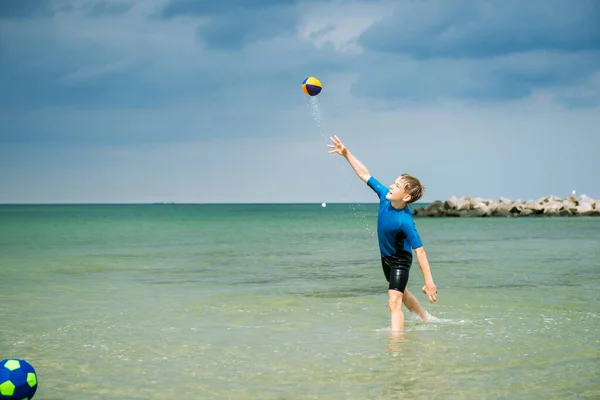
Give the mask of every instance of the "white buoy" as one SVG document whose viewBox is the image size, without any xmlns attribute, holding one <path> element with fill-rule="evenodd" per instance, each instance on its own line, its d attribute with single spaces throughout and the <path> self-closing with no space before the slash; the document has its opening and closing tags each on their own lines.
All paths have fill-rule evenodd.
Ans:
<svg viewBox="0 0 600 400">
<path fill-rule="evenodd" d="M 327 206 L 326 203 L 323 202 L 321 205 L 322 207 L 326 207 Z"/>
</svg>

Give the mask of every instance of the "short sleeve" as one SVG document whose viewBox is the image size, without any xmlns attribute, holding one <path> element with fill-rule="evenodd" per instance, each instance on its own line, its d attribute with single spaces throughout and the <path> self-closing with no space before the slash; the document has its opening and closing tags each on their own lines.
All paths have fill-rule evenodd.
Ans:
<svg viewBox="0 0 600 400">
<path fill-rule="evenodd" d="M 372 176 L 371 176 L 367 182 L 367 185 L 373 190 L 377 193 L 380 199 L 385 197 L 389 190 L 388 187 L 387 187 L 380 183 L 377 179 Z"/>
<path fill-rule="evenodd" d="M 410 218 L 411 219 L 407 219 L 403 222 L 402 229 L 406 235 L 408 242 L 413 250 L 423 246 L 420 236 L 416 228 L 414 221 Z"/>
</svg>

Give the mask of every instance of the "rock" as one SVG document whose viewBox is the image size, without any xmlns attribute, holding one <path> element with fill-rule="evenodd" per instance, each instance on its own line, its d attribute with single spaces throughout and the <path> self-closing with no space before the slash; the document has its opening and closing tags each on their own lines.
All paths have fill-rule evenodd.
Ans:
<svg viewBox="0 0 600 400">
<path fill-rule="evenodd" d="M 494 215 L 496 212 L 499 206 L 498 202 L 491 200 L 488 205 L 489 210 L 490 214 L 490 215 Z"/>
<path fill-rule="evenodd" d="M 576 207 L 578 215 L 579 214 L 584 215 L 593 211 L 594 210 L 591 204 L 587 203 L 581 203 Z"/>
<path fill-rule="evenodd" d="M 586 203 L 582 203 L 577 206 L 576 211 L 577 209 L 576 213 L 583 216 L 596 216 L 600 215 L 600 210 L 594 208 L 592 204 Z"/>
<path fill-rule="evenodd" d="M 509 210 L 510 214 L 520 214 L 523 209 L 523 206 L 520 204 L 513 204 Z"/>
<path fill-rule="evenodd" d="M 551 216 L 575 216 L 579 215 L 590 216 L 600 216 L 600 202 L 586 195 L 582 195 L 578 198 L 571 196 L 564 198 L 552 195 L 535 200 L 524 200 L 519 199 L 512 201 L 502 196 L 498 201 L 477 197 L 473 198 L 466 196 L 458 198 L 454 195 L 444 201 L 436 200 L 427 206 L 414 209 L 413 216 L 440 217 L 497 217 L 520 216 L 534 216 L 538 215 Z"/>
<path fill-rule="evenodd" d="M 471 203 L 470 205 L 471 199 L 468 197 L 462 197 L 457 201 L 456 206 L 456 210 L 458 211 L 465 210 L 469 210 L 471 207 Z"/>
<path fill-rule="evenodd" d="M 561 208 L 559 211 L 559 216 L 567 216 L 572 215 L 571 211 L 565 208 Z"/>
<path fill-rule="evenodd" d="M 493 216 L 506 217 L 510 216 L 511 215 L 510 210 L 511 207 L 512 209 L 512 206 L 502 206 L 500 207 L 499 207 L 494 211 Z"/>
<path fill-rule="evenodd" d="M 468 209 L 467 213 L 469 216 L 476 217 L 483 217 L 487 215 L 487 214 L 486 210 L 479 208 L 473 208 L 469 210 Z"/>
<path fill-rule="evenodd" d="M 446 211 L 446 216 L 451 217 L 459 217 L 463 216 L 462 213 L 462 212 L 455 210 L 451 209 Z"/>
<path fill-rule="evenodd" d="M 536 214 L 541 214 L 543 213 L 547 203 L 548 202 L 544 199 L 545 200 L 538 200 L 538 201 L 534 207 L 534 211 L 536 211 Z"/>
<path fill-rule="evenodd" d="M 563 199 L 563 207 L 566 211 L 567 210 L 572 214 L 577 212 L 577 204 L 573 202 L 569 199 L 565 199 L 564 201 Z"/>
<path fill-rule="evenodd" d="M 547 204 L 545 206 L 543 212 L 544 215 L 559 215 L 559 211 L 560 211 L 562 207 L 562 203 L 555 201 L 549 200 Z"/>
<path fill-rule="evenodd" d="M 594 199 L 584 194 L 582 194 L 579 199 L 578 203 L 580 206 L 583 205 L 587 205 L 591 207 L 593 211 L 588 210 L 585 214 L 586 216 L 593 215 L 599 215 L 600 213 L 600 200 Z"/>
<path fill-rule="evenodd" d="M 581 195 L 580 196 L 579 201 L 580 205 L 582 203 L 593 204 L 597 201 L 596 200 L 584 194 L 583 194 Z"/>
<path fill-rule="evenodd" d="M 444 202 L 444 209 L 449 210 L 457 210 L 458 198 L 456 198 L 453 194 L 453 196 Z"/>
<path fill-rule="evenodd" d="M 471 207 L 472 215 L 474 215 L 480 217 L 487 216 L 491 215 L 490 209 L 486 203 L 482 201 L 477 201 L 472 204 L 472 209 Z"/>
<path fill-rule="evenodd" d="M 529 208 L 524 208 L 519 214 L 520 216 L 524 216 L 535 215 L 535 211 L 533 209 Z"/>
<path fill-rule="evenodd" d="M 470 215 L 470 210 L 460 210 L 462 211 L 458 211 L 460 217 L 470 217 L 473 215 Z"/>
<path fill-rule="evenodd" d="M 445 214 L 444 209 L 444 205 L 445 204 L 438 200 L 432 203 L 428 206 L 427 207 L 425 211 L 428 216 L 437 217 L 442 216 Z"/>
<path fill-rule="evenodd" d="M 576 205 L 578 205 L 578 199 L 574 196 L 572 195 L 568 197 L 568 200 L 575 204 Z"/>
</svg>

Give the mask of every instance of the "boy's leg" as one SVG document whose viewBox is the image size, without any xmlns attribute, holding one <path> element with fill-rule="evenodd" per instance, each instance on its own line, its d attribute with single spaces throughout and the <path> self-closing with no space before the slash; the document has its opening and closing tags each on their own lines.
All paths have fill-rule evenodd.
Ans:
<svg viewBox="0 0 600 400">
<path fill-rule="evenodd" d="M 404 315 L 402 309 L 402 305 L 403 293 L 397 290 L 390 289 L 388 292 L 388 304 L 390 309 L 391 317 L 391 330 L 395 332 L 402 332 L 404 329 Z"/>
<path fill-rule="evenodd" d="M 417 298 L 411 293 L 410 293 L 408 289 L 405 289 L 403 297 L 403 302 L 406 307 L 413 313 L 418 315 L 422 320 L 422 321 L 427 322 L 427 314 L 421 306 Z"/>
<path fill-rule="evenodd" d="M 388 292 L 388 303 L 391 315 L 391 329 L 395 332 L 403 332 L 404 328 L 404 316 L 402 306 L 404 294 L 408 280 L 409 270 L 405 265 L 392 263 L 388 264 L 387 260 L 383 260 L 384 270 L 389 283 Z"/>
</svg>

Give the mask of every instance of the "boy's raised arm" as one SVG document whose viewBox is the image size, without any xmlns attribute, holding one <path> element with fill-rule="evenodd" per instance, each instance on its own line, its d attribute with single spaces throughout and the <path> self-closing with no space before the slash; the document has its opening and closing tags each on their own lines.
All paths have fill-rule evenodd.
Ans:
<svg viewBox="0 0 600 400">
<path fill-rule="evenodd" d="M 335 153 L 344 157 L 348 162 L 354 171 L 361 180 L 366 183 L 370 178 L 371 176 L 367 168 L 346 148 L 338 137 L 334 135 L 334 138 L 330 138 L 334 145 L 328 145 L 328 147 L 334 149 L 328 152 L 331 154 Z"/>
</svg>

